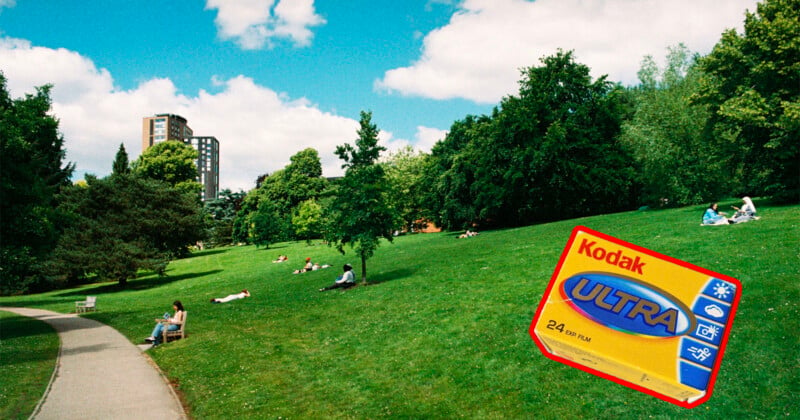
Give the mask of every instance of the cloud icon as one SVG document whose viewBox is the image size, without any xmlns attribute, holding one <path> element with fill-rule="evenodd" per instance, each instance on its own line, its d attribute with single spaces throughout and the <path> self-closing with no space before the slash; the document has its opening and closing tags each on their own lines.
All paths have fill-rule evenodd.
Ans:
<svg viewBox="0 0 800 420">
<path fill-rule="evenodd" d="M 720 318 L 724 316 L 724 312 L 723 309 L 716 305 L 711 304 L 705 307 L 704 309 L 707 314 L 716 318 Z"/>
</svg>

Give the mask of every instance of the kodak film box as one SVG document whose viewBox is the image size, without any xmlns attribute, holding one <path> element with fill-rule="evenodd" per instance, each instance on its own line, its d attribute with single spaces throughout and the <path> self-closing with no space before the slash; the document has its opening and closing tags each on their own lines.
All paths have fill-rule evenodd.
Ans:
<svg viewBox="0 0 800 420">
<path fill-rule="evenodd" d="M 539 348 L 547 357 L 687 408 L 692 408 L 706 401 L 710 396 L 722 357 L 741 292 L 741 283 L 737 280 L 634 245 L 578 225 L 573 231 L 530 327 L 530 333 Z"/>
</svg>

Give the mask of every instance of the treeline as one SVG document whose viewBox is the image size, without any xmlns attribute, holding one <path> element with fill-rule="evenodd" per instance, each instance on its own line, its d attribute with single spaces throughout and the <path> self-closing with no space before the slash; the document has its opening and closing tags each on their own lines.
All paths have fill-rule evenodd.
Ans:
<svg viewBox="0 0 800 420">
<path fill-rule="evenodd" d="M 410 231 L 427 222 L 451 229 L 515 226 L 632 209 L 645 205 L 682 205 L 702 203 L 733 195 L 768 196 L 783 202 L 800 202 L 800 4 L 800 0 L 767 0 L 745 18 L 744 34 L 726 31 L 709 56 L 699 57 L 680 45 L 669 49 L 665 66 L 659 67 L 651 56 L 643 59 L 638 86 L 627 88 L 601 77 L 593 81 L 588 67 L 576 61 L 572 52 L 561 51 L 522 71 L 518 94 L 503 98 L 490 115 L 468 116 L 454 122 L 446 136 L 427 154 L 407 149 L 379 158 L 384 149 L 376 144 L 378 131 L 369 112 L 362 113 L 355 143 L 338 146 L 336 152 L 347 172 L 338 180 L 323 179 L 318 151 L 309 148 L 296 153 L 285 168 L 259 178 L 251 192 L 222 191 L 219 199 L 200 206 L 193 149 L 178 142 L 166 142 L 151 148 L 130 165 L 121 147 L 111 176 L 70 185 L 73 164 L 64 165 L 63 141 L 51 116 L 48 86 L 19 100 L 10 100 L 0 73 L 0 169 L 2 224 L 0 240 L 0 293 L 7 294 L 78 281 L 94 276 L 123 283 L 143 268 L 162 273 L 167 262 L 199 242 L 210 247 L 244 242 L 264 247 L 281 240 L 321 238 L 342 251 L 350 245 L 362 259 L 362 279 L 366 278 L 366 262 L 383 238 L 391 240 L 393 230 Z"/>
</svg>

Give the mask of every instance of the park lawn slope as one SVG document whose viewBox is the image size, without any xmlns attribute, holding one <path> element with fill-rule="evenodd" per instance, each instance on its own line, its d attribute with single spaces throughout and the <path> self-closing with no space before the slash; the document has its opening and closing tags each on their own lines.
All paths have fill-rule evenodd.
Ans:
<svg viewBox="0 0 800 420">
<path fill-rule="evenodd" d="M 66 312 L 87 294 L 98 294 L 99 312 L 87 315 L 113 326 L 137 343 L 150 333 L 152 318 L 170 309 L 172 301 L 180 298 L 188 312 L 188 338 L 159 347 L 150 353 L 183 394 L 195 418 L 325 417 L 330 418 L 422 417 L 427 418 L 562 418 L 674 417 L 742 418 L 800 416 L 800 367 L 798 253 L 800 245 L 800 206 L 758 206 L 762 220 L 734 226 L 699 227 L 701 207 L 615 214 L 514 229 L 484 232 L 476 238 L 458 239 L 451 233 L 406 236 L 382 245 L 368 263 L 369 285 L 345 291 L 317 292 L 319 288 L 331 283 L 346 261 L 361 269 L 352 253 L 342 256 L 329 247 L 298 242 L 278 244 L 266 250 L 250 246 L 207 250 L 171 264 L 166 278 L 151 276 L 132 281 L 128 290 L 120 291 L 111 283 L 27 297 L 0 299 L 0 304 L 34 306 Z M 742 297 L 712 399 L 698 408 L 687 410 L 545 358 L 528 335 L 528 327 L 571 231 L 578 224 L 740 280 L 744 284 Z M 291 274 L 307 256 L 334 267 L 300 275 Z M 252 298 L 212 306 L 209 299 L 237 292 L 249 288 Z M 270 262 L 281 254 L 289 255 L 289 262 L 278 264 Z"/>
</svg>

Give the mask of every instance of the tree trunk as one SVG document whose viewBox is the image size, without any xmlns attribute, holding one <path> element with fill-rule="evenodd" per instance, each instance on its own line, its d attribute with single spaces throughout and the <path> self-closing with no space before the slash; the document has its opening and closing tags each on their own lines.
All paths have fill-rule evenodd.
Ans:
<svg viewBox="0 0 800 420">
<path fill-rule="evenodd" d="M 361 257 L 362 269 L 362 282 L 363 284 L 367 284 L 367 280 L 366 275 L 367 271 L 366 266 L 366 259 L 364 255 L 362 253 Z"/>
<path fill-rule="evenodd" d="M 126 288 L 127 284 L 127 277 L 120 277 L 118 281 L 119 287 L 122 288 Z"/>
</svg>

